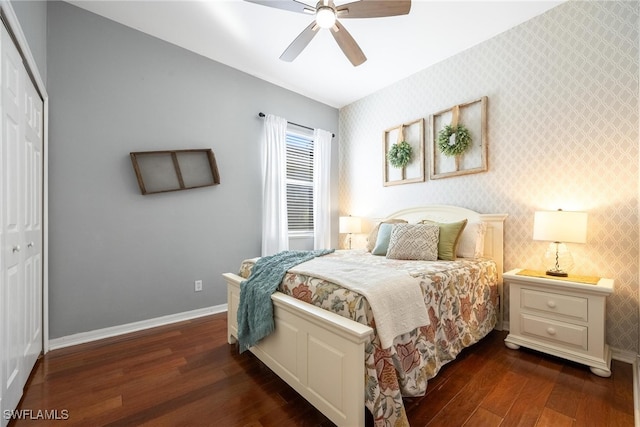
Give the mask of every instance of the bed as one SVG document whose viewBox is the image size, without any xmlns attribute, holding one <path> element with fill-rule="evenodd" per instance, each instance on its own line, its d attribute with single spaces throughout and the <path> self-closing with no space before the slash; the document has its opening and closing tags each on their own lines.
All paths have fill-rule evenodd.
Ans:
<svg viewBox="0 0 640 427">
<path fill-rule="evenodd" d="M 375 426 L 408 424 L 401 397 L 424 395 L 428 379 L 436 375 L 442 366 L 455 358 L 460 351 L 478 341 L 494 328 L 501 329 L 503 308 L 502 287 L 504 214 L 480 214 L 464 208 L 438 205 L 406 209 L 393 213 L 379 222 L 393 222 L 401 219 L 411 224 L 427 220 L 443 223 L 454 223 L 466 219 L 468 224 L 482 224 L 483 236 L 475 258 L 461 258 L 454 261 L 420 261 L 388 260 L 364 250 L 338 251 L 328 256 L 380 268 L 392 264 L 420 280 L 429 318 L 428 324 L 396 337 L 388 348 L 382 345 L 382 326 L 376 324 L 366 298 L 323 277 L 310 277 L 304 269 L 292 268 L 285 276 L 278 291 L 271 297 L 274 307 L 275 331 L 249 350 L 327 417 L 340 426 L 365 426 L 365 405 L 373 415 Z M 237 314 L 240 296 L 240 285 L 250 274 L 254 260 L 243 261 L 239 274 L 224 273 L 228 295 L 228 343 L 234 344 L 238 337 Z"/>
</svg>

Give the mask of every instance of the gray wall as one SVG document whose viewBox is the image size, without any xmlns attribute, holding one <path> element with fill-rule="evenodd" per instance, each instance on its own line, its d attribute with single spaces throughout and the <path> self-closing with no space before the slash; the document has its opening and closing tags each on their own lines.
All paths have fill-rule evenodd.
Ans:
<svg viewBox="0 0 640 427">
<path fill-rule="evenodd" d="M 291 121 L 337 132 L 339 111 L 63 2 L 51 2 L 48 6 L 48 90 L 50 97 L 49 211 L 50 225 L 50 337 L 53 338 L 226 303 L 226 292 L 221 273 L 237 270 L 243 258 L 259 256 L 261 240 L 261 194 L 259 144 L 263 121 L 257 118 L 258 111 L 280 115 Z M 213 148 L 221 177 L 220 186 L 145 196 L 140 194 L 128 153 L 133 151 L 190 148 Z M 195 294 L 193 280 L 203 279 L 204 291 Z M 337 177 L 334 188 L 334 221 L 337 225 Z M 338 141 L 335 137 L 333 151 L 336 178 Z"/>
<path fill-rule="evenodd" d="M 10 2 L 19 22 L 37 66 L 40 75 L 43 81 L 46 82 L 47 76 L 47 53 L 46 49 L 47 41 L 47 2 L 34 0 L 11 0 Z"/>
</svg>

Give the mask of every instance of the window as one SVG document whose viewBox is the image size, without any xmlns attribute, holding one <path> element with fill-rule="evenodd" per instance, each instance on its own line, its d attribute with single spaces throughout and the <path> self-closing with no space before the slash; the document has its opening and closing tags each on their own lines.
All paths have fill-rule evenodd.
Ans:
<svg viewBox="0 0 640 427">
<path fill-rule="evenodd" d="M 313 139 L 312 134 L 295 131 L 288 129 L 286 138 L 287 198 L 288 228 L 290 235 L 313 235 L 314 226 L 313 209 Z"/>
</svg>

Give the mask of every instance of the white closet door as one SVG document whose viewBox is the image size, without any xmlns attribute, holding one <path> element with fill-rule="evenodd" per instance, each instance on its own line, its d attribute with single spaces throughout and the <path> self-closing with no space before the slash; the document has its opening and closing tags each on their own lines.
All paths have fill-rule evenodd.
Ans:
<svg viewBox="0 0 640 427">
<path fill-rule="evenodd" d="M 23 388 L 42 348 L 42 169 L 42 143 L 43 139 L 42 118 L 42 103 L 27 74 L 20 55 L 4 26 L 0 26 L 0 79 L 1 83 L 0 104 L 2 155 L 2 195 L 0 216 L 2 220 L 0 286 L 0 335 L 1 339 L 0 352 L 2 362 L 0 377 L 2 381 L 0 406 L 3 411 L 15 409 L 22 395 Z M 2 417 L 2 426 L 8 421 Z"/>
<path fill-rule="evenodd" d="M 26 79 L 24 95 L 25 103 L 23 110 L 24 130 L 23 148 L 24 152 L 24 171 L 23 176 L 25 180 L 23 207 L 24 206 L 23 224 L 25 233 L 24 269 L 25 302 L 24 331 L 23 339 L 25 344 L 23 356 L 26 369 L 23 370 L 25 383 L 42 349 L 42 222 L 43 158 L 42 154 L 43 142 L 43 103 L 39 96 L 30 79 Z"/>
<path fill-rule="evenodd" d="M 5 190 L 3 203 L 4 211 L 3 235 L 4 239 L 3 249 L 5 262 L 3 274 L 5 279 L 2 291 L 2 301 L 4 305 L 3 338 L 3 409 L 14 409 L 22 394 L 22 370 L 21 355 L 24 349 L 22 313 L 25 300 L 24 273 L 22 265 L 24 232 L 21 221 L 24 179 L 20 179 L 24 168 L 23 137 L 20 124 L 23 99 L 22 95 L 24 83 L 23 79 L 21 59 L 4 27 L 2 27 L 1 40 L 1 76 L 2 88 L 1 92 L 3 165 Z"/>
</svg>

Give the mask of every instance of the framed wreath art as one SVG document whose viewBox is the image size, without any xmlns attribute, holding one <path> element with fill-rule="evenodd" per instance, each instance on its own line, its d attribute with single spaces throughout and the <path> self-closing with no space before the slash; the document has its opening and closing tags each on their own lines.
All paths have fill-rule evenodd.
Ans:
<svg viewBox="0 0 640 427">
<path fill-rule="evenodd" d="M 402 184 L 416 182 L 423 182 L 425 178 L 424 147 L 424 119 L 419 119 L 415 121 L 407 123 L 385 130 L 383 134 L 383 182 L 384 186 Z"/>
<path fill-rule="evenodd" d="M 471 146 L 471 137 L 467 128 L 462 123 L 454 126 L 450 125 L 446 125 L 438 134 L 438 149 L 446 156 L 452 157 L 453 156 L 458 156 L 464 153 Z"/>
<path fill-rule="evenodd" d="M 410 162 L 412 154 L 412 147 L 408 142 L 403 140 L 403 141 L 393 144 L 390 150 L 387 154 L 387 158 L 392 167 L 399 168 L 404 168 Z"/>
<path fill-rule="evenodd" d="M 469 174 L 487 171 L 487 97 L 483 97 L 467 103 L 456 105 L 450 108 L 436 113 L 430 116 L 431 134 L 431 156 L 430 179 L 436 179 Z"/>
</svg>

